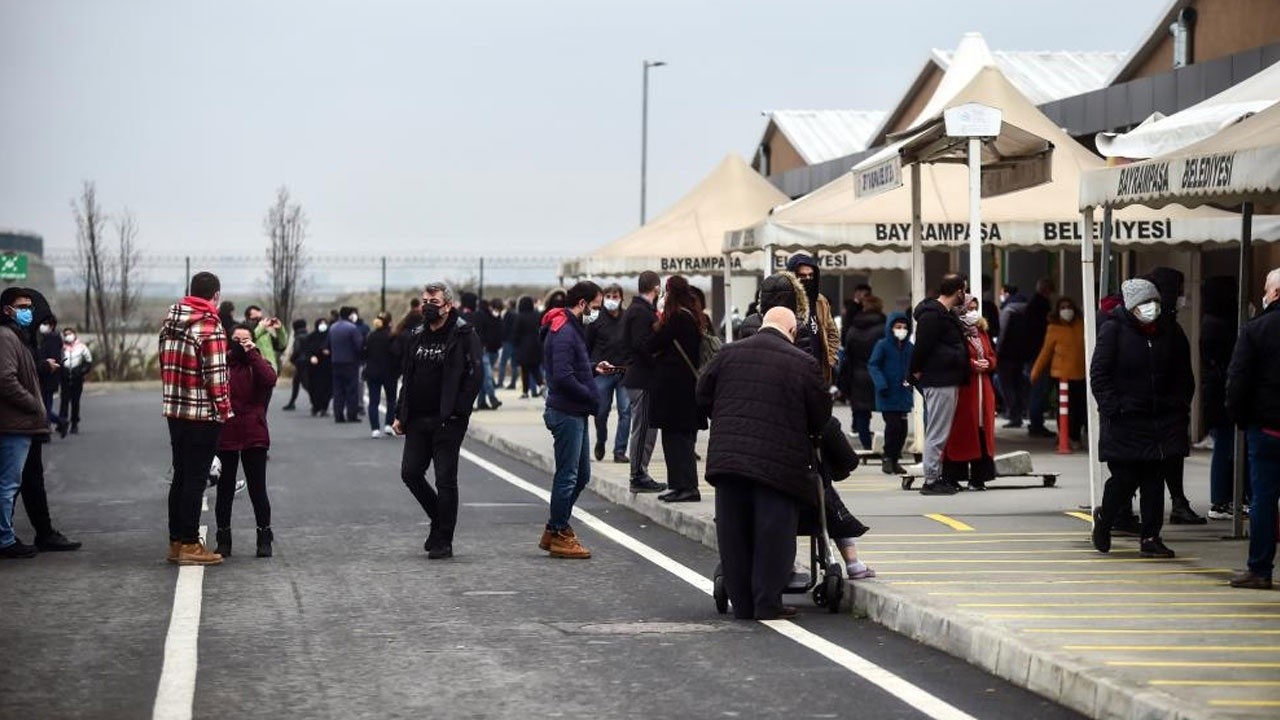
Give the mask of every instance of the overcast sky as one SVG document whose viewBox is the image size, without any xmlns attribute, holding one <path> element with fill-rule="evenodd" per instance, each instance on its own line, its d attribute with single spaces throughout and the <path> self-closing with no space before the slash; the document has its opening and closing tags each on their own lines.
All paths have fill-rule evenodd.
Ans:
<svg viewBox="0 0 1280 720">
<path fill-rule="evenodd" d="M 953 48 L 965 31 L 982 31 L 993 50 L 1132 50 L 1167 0 L 898 0 L 891 2 L 788 0 L 530 0 L 438 2 L 284 0 L 247 2 L 0 0 L 0 226 L 39 232 L 51 248 L 68 248 L 75 241 L 69 203 L 84 179 L 93 179 L 108 211 L 130 207 L 139 219 L 144 248 L 194 254 L 260 252 L 262 218 L 277 186 L 286 183 L 311 217 L 311 248 L 326 251 L 569 255 L 593 249 L 637 226 L 641 65 L 645 57 L 669 62 L 651 74 L 649 216 L 676 200 L 730 151 L 749 159 L 765 123 L 760 111 L 787 108 L 886 109 L 899 99 L 934 47 Z"/>
</svg>

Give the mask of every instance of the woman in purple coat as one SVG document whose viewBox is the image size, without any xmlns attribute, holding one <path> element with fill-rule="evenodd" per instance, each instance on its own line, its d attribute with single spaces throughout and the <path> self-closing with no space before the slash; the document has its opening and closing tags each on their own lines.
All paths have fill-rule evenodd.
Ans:
<svg viewBox="0 0 1280 720">
<path fill-rule="evenodd" d="M 264 358 L 253 342 L 251 329 L 239 324 L 232 332 L 227 355 L 233 416 L 225 423 L 220 437 L 217 455 L 223 467 L 218 481 L 215 511 L 217 526 L 217 552 L 224 558 L 231 557 L 232 541 L 230 524 L 238 466 L 243 465 L 257 527 L 257 557 L 271 557 L 273 537 L 270 521 L 270 505 L 266 490 L 266 467 L 270 440 L 266 416 L 267 406 L 277 379 L 276 371 Z"/>
</svg>

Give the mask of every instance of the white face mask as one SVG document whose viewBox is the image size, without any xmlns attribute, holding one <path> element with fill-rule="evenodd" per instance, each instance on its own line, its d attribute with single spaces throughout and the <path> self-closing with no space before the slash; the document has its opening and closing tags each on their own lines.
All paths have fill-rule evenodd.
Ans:
<svg viewBox="0 0 1280 720">
<path fill-rule="evenodd" d="M 892 333 L 895 338 L 900 341 L 905 341 L 909 335 L 909 332 L 907 328 L 893 328 Z"/>
<path fill-rule="evenodd" d="M 43 324 L 39 326 L 39 332 L 42 334 L 47 334 L 51 332 L 52 328 L 49 324 Z"/>
<path fill-rule="evenodd" d="M 352 313 L 348 316 L 348 320 L 353 323 L 357 323 L 359 318 L 358 313 Z"/>
<path fill-rule="evenodd" d="M 1063 308 L 1059 310 L 1059 315 L 1062 320 L 1069 323 L 1073 321 L 1075 317 L 1075 311 L 1071 308 Z"/>
<path fill-rule="evenodd" d="M 981 317 L 979 311 L 975 310 L 970 310 L 961 316 L 962 321 L 967 325 L 972 326 L 976 325 Z"/>
<path fill-rule="evenodd" d="M 1150 324 L 1156 321 L 1161 313 L 1161 306 L 1159 301 L 1150 301 L 1139 306 L 1136 311 L 1139 321 L 1145 324 Z"/>
<path fill-rule="evenodd" d="M 317 331 L 320 332 L 326 332 L 328 328 L 328 327 L 327 323 L 322 323 L 317 326 Z"/>
<path fill-rule="evenodd" d="M 618 310 L 621 304 L 620 300 L 611 298 L 609 298 L 604 300 L 603 304 L 605 309 L 610 312 Z"/>
<path fill-rule="evenodd" d="M 600 312 L 600 308 L 592 308 L 583 313 L 582 320 L 584 324 L 590 324 L 594 322 L 598 319 Z"/>
<path fill-rule="evenodd" d="M 69 333 L 64 335 L 64 341 L 68 344 L 74 343 L 76 339 L 76 334 Z"/>
</svg>

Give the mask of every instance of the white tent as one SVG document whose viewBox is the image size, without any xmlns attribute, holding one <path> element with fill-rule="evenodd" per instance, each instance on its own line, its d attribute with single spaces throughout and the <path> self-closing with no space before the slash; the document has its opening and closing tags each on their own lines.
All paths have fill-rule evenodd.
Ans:
<svg viewBox="0 0 1280 720">
<path fill-rule="evenodd" d="M 633 232 L 565 265 L 561 275 L 575 277 L 625 276 L 651 270 L 665 275 L 671 273 L 718 275 L 725 267 L 725 258 L 719 250 L 725 231 L 760 220 L 773 206 L 786 202 L 788 198 L 735 154 L 730 154 L 686 195 L 660 215 Z"/>
<path fill-rule="evenodd" d="M 1271 106 L 1280 98 L 1280 63 L 1276 63 L 1226 90 L 1172 115 L 1166 116 L 1157 113 L 1136 128 L 1126 133 L 1099 133 L 1095 138 L 1098 149 L 1104 156 L 1143 159 L 1173 153 L 1214 135 L 1223 129 Z"/>
</svg>

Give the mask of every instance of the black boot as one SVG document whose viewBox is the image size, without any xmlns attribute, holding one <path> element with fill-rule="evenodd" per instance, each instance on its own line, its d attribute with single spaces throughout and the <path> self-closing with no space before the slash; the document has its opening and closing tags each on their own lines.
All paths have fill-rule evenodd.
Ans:
<svg viewBox="0 0 1280 720">
<path fill-rule="evenodd" d="M 272 557 L 273 553 L 272 545 L 274 537 L 272 529 L 268 526 L 267 528 L 257 528 L 257 548 L 256 555 L 260 558 L 267 558 Z"/>
<path fill-rule="evenodd" d="M 887 457 L 882 458 L 882 472 L 887 475 L 893 475 L 898 474 L 897 463 L 896 459 Z"/>
<path fill-rule="evenodd" d="M 232 534 L 230 528 L 219 528 L 216 532 L 216 544 L 215 553 L 225 558 L 232 556 Z"/>
</svg>

